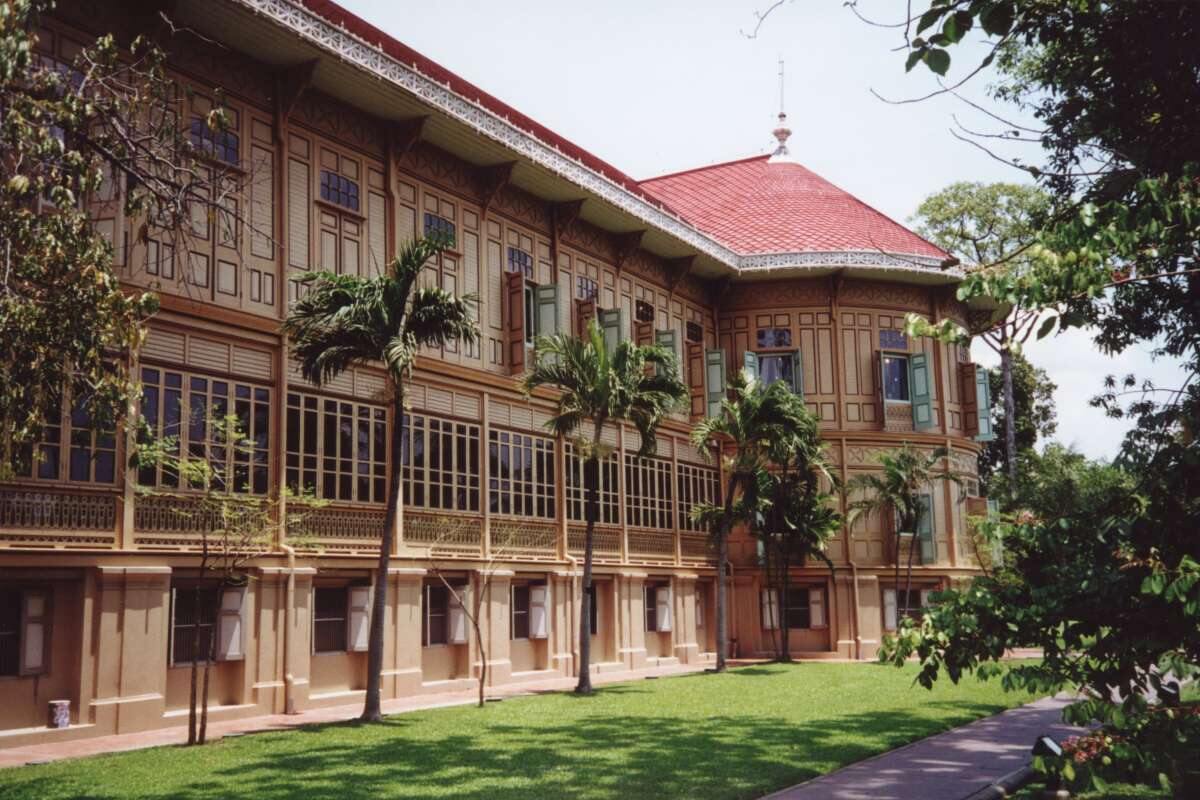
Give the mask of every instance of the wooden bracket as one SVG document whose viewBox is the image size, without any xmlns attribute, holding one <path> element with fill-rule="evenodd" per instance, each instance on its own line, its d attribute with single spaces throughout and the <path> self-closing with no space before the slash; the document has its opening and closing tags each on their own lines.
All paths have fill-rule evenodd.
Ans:
<svg viewBox="0 0 1200 800">
<path fill-rule="evenodd" d="M 276 91 L 280 114 L 285 119 L 290 116 L 302 94 L 311 84 L 318 59 L 312 59 L 283 69 L 277 74 Z"/>
<path fill-rule="evenodd" d="M 725 276 L 713 282 L 710 289 L 710 304 L 714 310 L 714 315 L 720 308 L 721 300 L 726 294 L 732 282 L 732 276 Z M 714 317 L 714 325 L 718 321 Z"/>
<path fill-rule="evenodd" d="M 667 260 L 665 264 L 667 271 L 667 286 L 669 294 L 673 295 L 679 284 L 691 270 L 697 257 L 693 255 Z"/>
<path fill-rule="evenodd" d="M 477 177 L 480 188 L 481 202 L 481 216 L 486 217 L 493 201 L 498 194 L 510 181 L 516 161 L 511 161 L 480 168 L 477 172 Z"/>
<path fill-rule="evenodd" d="M 390 132 L 391 155 L 393 160 L 397 162 L 413 150 L 421 139 L 428 116 L 420 116 L 396 122 L 391 125 Z"/>
<path fill-rule="evenodd" d="M 579 217 L 584 202 L 583 199 L 550 203 L 550 211 L 555 238 L 561 238 L 565 232 Z"/>
<path fill-rule="evenodd" d="M 615 235 L 616 245 L 615 264 L 618 275 L 622 272 L 626 261 L 638 250 L 646 230 L 642 229 Z"/>
</svg>

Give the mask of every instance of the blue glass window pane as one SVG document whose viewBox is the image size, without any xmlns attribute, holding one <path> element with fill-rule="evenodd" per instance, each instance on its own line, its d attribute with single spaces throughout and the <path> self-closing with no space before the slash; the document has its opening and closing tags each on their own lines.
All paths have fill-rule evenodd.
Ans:
<svg viewBox="0 0 1200 800">
<path fill-rule="evenodd" d="M 907 358 L 902 356 L 884 356 L 883 365 L 884 397 L 889 400 L 906 402 L 910 401 L 908 379 L 908 367 Z"/>
</svg>

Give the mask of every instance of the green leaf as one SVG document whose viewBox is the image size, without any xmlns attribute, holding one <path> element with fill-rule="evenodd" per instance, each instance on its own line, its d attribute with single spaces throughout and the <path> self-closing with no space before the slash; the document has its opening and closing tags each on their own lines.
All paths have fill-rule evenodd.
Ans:
<svg viewBox="0 0 1200 800">
<path fill-rule="evenodd" d="M 1040 340 L 1044 338 L 1054 330 L 1058 317 L 1053 315 L 1046 318 L 1040 326 L 1035 337 Z"/>
<path fill-rule="evenodd" d="M 1015 18 L 1015 7 L 1010 3 L 1002 2 L 996 4 L 980 13 L 980 22 L 985 32 L 992 36 L 1005 36 L 1011 31 Z"/>
<path fill-rule="evenodd" d="M 915 32 L 919 34 L 934 25 L 937 21 L 945 12 L 945 6 L 935 6 L 923 14 L 920 18 Z"/>
<path fill-rule="evenodd" d="M 929 50 L 925 55 L 923 59 L 926 64 L 934 73 L 944 76 L 949 68 L 951 59 L 949 53 L 943 49 L 934 48 Z"/>
<path fill-rule="evenodd" d="M 905 65 L 905 71 L 910 72 L 917 62 L 921 61 L 923 53 L 920 49 L 914 49 L 907 57 Z"/>
</svg>

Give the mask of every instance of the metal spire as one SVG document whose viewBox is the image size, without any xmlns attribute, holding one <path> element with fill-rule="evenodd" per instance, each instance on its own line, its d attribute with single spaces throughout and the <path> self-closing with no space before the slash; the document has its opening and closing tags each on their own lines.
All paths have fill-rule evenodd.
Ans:
<svg viewBox="0 0 1200 800">
<path fill-rule="evenodd" d="M 772 132 L 777 141 L 777 145 L 768 162 L 771 163 L 792 161 L 786 142 L 792 132 L 787 126 L 787 117 L 784 109 L 785 91 L 785 79 L 784 62 L 781 57 L 778 62 L 779 66 L 779 110 L 777 127 Z"/>
</svg>

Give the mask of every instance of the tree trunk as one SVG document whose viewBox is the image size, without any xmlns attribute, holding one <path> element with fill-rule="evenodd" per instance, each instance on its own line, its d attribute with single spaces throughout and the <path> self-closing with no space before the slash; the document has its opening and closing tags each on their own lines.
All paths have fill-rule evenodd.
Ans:
<svg viewBox="0 0 1200 800">
<path fill-rule="evenodd" d="M 370 622 L 367 673 L 367 684 L 363 711 L 359 719 L 366 722 L 375 722 L 382 720 L 381 703 L 381 685 L 385 635 L 384 618 L 387 600 L 388 570 L 401 499 L 402 454 L 404 437 L 404 395 L 403 384 L 398 380 L 393 380 L 393 418 L 392 431 L 390 439 L 390 472 L 385 526 L 380 539 L 380 548 Z"/>
<path fill-rule="evenodd" d="M 202 687 L 200 697 L 201 708 L 197 743 L 201 745 L 206 744 L 211 665 L 215 659 L 215 650 L 220 618 L 221 588 L 218 587 L 214 608 L 213 620 L 208 647 L 205 653 Z"/>
<path fill-rule="evenodd" d="M 596 447 L 600 441 L 603 422 L 596 425 L 592 452 L 589 459 L 584 462 L 585 500 L 585 520 L 584 566 L 582 581 L 582 593 L 580 605 L 578 682 L 575 690 L 576 694 L 590 694 L 593 690 L 590 674 L 590 644 L 591 634 L 590 627 L 594 537 L 594 530 L 599 511 L 598 491 L 600 464 L 596 454 Z"/>
<path fill-rule="evenodd" d="M 1003 388 L 1003 400 L 1005 420 L 1005 447 L 1006 469 L 1008 480 L 1010 497 L 1015 497 L 1017 481 L 1016 429 L 1012 355 L 1006 337 L 1000 353 Z"/>
<path fill-rule="evenodd" d="M 194 589 L 193 609 L 194 619 L 192 629 L 189 710 L 188 745 L 193 745 L 197 743 L 197 712 L 200 640 L 201 618 L 199 611 L 201 604 L 201 585 L 199 580 Z"/>
<path fill-rule="evenodd" d="M 737 474 L 731 474 L 726 491 L 723 516 L 715 532 L 718 555 L 716 590 L 716 627 L 717 649 L 715 671 L 725 672 L 728 648 L 726 578 L 728 558 L 728 538 L 732 523 L 734 496 L 737 485 Z"/>
<path fill-rule="evenodd" d="M 912 572 L 914 556 L 917 547 L 916 520 L 914 519 L 911 525 L 913 529 L 913 534 L 911 538 L 906 570 L 906 577 L 902 618 L 907 618 L 909 610 L 909 602 L 911 590 Z M 900 620 L 896 620 L 898 625 Z"/>
<path fill-rule="evenodd" d="M 488 671 L 488 660 L 487 655 L 484 651 L 484 643 L 479 619 L 484 597 L 485 590 L 490 603 L 490 576 L 481 579 L 477 595 L 473 603 L 473 612 L 471 616 L 471 621 L 476 641 L 476 646 L 479 652 L 480 664 L 478 691 L 478 707 L 483 708 L 486 703 L 485 690 Z"/>
</svg>

